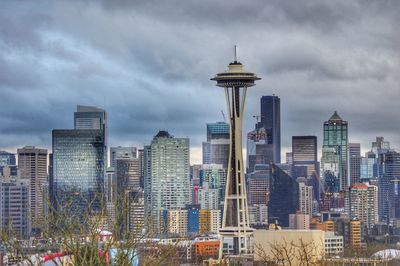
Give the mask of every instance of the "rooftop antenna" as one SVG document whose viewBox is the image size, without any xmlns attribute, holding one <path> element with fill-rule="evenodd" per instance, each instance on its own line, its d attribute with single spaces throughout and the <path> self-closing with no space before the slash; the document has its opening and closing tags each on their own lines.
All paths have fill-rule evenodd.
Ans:
<svg viewBox="0 0 400 266">
<path fill-rule="evenodd" d="M 237 62 L 237 45 L 234 45 L 234 61 Z"/>
</svg>

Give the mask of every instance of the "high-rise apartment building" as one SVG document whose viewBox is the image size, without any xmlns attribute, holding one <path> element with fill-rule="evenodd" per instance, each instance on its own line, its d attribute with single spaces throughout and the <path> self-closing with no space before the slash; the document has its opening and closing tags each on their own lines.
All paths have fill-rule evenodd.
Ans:
<svg viewBox="0 0 400 266">
<path fill-rule="evenodd" d="M 137 154 L 137 148 L 135 147 L 123 147 L 119 146 L 117 147 L 111 147 L 110 150 L 110 163 L 109 161 L 110 167 L 116 168 L 116 160 L 119 159 L 133 159 L 138 157 Z"/>
<path fill-rule="evenodd" d="M 201 207 L 201 209 L 219 209 L 220 203 L 219 194 L 219 190 L 217 189 L 212 189 L 208 187 L 208 184 L 203 184 L 203 188 L 200 188 L 197 193 L 197 202 Z"/>
<path fill-rule="evenodd" d="M 293 174 L 296 178 L 300 177 L 309 178 L 316 172 L 319 177 L 319 166 L 317 156 L 318 158 L 317 147 L 317 136 L 292 136 L 292 154 Z M 301 171 L 303 167 L 305 171 Z"/>
<path fill-rule="evenodd" d="M 191 204 L 190 193 L 190 188 L 189 171 L 190 167 L 189 146 L 189 138 L 175 138 L 165 131 L 160 131 L 153 139 L 150 146 L 145 146 L 145 156 L 151 156 L 145 159 L 145 192 L 150 193 L 149 202 L 146 206 L 151 214 L 152 222 L 154 223 L 156 232 L 160 232 L 161 216 L 161 212 L 165 209 L 171 209 L 184 208 L 186 204 Z M 151 173 L 146 172 L 146 160 L 150 165 Z M 146 149 L 150 149 L 150 154 L 146 154 Z"/>
<path fill-rule="evenodd" d="M 350 184 L 354 184 L 362 182 L 361 181 L 361 147 L 360 143 L 349 143 L 349 168 Z"/>
<path fill-rule="evenodd" d="M 106 158 L 106 149 L 103 130 L 97 130 L 83 129 L 81 130 L 53 130 L 52 134 L 53 166 L 53 190 L 57 207 L 62 207 L 73 202 L 73 207 L 77 209 L 82 209 L 87 208 L 89 203 L 94 210 L 99 208 L 103 195 Z"/>
<path fill-rule="evenodd" d="M 351 219 L 357 219 L 365 226 L 370 229 L 376 224 L 378 223 L 378 187 L 361 183 L 356 183 L 351 186 L 349 190 L 349 214 Z"/>
<path fill-rule="evenodd" d="M 32 146 L 27 146 L 18 150 L 18 167 L 21 179 L 28 179 L 30 182 L 30 206 L 31 210 L 30 213 L 32 221 L 32 228 L 35 230 L 40 228 L 40 219 L 42 219 L 44 215 L 44 205 L 50 200 L 44 196 L 48 195 L 47 190 L 48 189 L 47 184 L 47 149 L 39 149 Z"/>
<path fill-rule="evenodd" d="M 324 182 L 327 178 L 326 177 L 327 173 L 331 179 L 332 177 L 329 175 L 336 174 L 338 175 L 333 178 L 338 180 L 338 190 L 344 190 L 348 188 L 350 184 L 348 166 L 348 122 L 343 120 L 335 111 L 329 120 L 324 122 L 323 128 L 324 132 L 323 135 L 324 137 L 323 142 L 323 154 L 321 159 L 322 175 L 324 178 Z M 337 164 L 338 169 L 336 173 L 332 171 L 332 164 Z M 324 152 L 329 152 L 329 157 L 326 153 L 325 155 Z"/>
<path fill-rule="evenodd" d="M 31 203 L 30 196 L 30 181 L 27 179 L 20 179 L 13 177 L 15 178 L 4 178 L 0 179 L 0 229 L 5 231 L 12 230 L 9 231 L 10 235 L 20 239 L 29 239 L 31 233 L 30 204 Z"/>
<path fill-rule="evenodd" d="M 299 212 L 303 214 L 306 214 L 311 216 L 313 213 L 313 187 L 307 185 L 303 182 L 299 182 Z"/>
<path fill-rule="evenodd" d="M 218 204 L 223 204 L 225 192 L 225 186 L 227 171 L 228 170 L 222 166 L 224 165 L 218 164 L 206 164 L 201 166 L 198 173 L 199 175 L 200 187 L 204 187 L 204 183 L 207 183 L 209 189 L 217 189 L 218 191 L 218 200 L 219 200 Z"/>
<path fill-rule="evenodd" d="M 207 141 L 202 143 L 203 155 L 203 164 L 218 164 L 222 165 L 225 170 L 228 166 L 229 154 L 229 141 L 230 137 L 229 128 L 229 124 L 222 122 L 218 122 L 214 123 L 207 123 Z"/>
<path fill-rule="evenodd" d="M 362 234 L 362 228 L 361 223 L 360 221 L 355 219 L 356 220 L 351 220 L 349 224 L 349 247 L 355 249 L 359 249 L 361 248 Z"/>
<path fill-rule="evenodd" d="M 280 113 L 280 98 L 274 95 L 272 96 L 263 96 L 260 101 L 261 103 L 261 123 L 262 127 L 266 130 L 267 134 L 268 144 L 273 144 L 273 163 L 281 163 L 281 136 Z"/>
</svg>

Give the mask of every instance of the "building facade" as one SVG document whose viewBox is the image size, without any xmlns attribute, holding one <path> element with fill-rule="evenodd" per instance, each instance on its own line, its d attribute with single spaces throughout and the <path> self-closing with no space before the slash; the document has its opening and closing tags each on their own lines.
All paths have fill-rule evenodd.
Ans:
<svg viewBox="0 0 400 266">
<path fill-rule="evenodd" d="M 343 120 L 335 111 L 329 120 L 324 122 L 323 129 L 323 137 L 323 153 L 321 163 L 322 168 L 323 172 L 322 173 L 324 180 L 329 179 L 325 176 L 328 174 L 338 174 L 334 178 L 338 181 L 338 190 L 345 190 L 349 187 L 350 183 L 348 165 L 348 155 L 349 151 L 348 146 L 348 122 Z M 337 172 L 332 171 L 332 166 L 337 167 Z M 324 152 L 328 152 L 331 154 L 329 156 L 325 155 Z"/>
<path fill-rule="evenodd" d="M 30 182 L 30 205 L 31 209 L 30 213 L 32 222 L 32 229 L 36 230 L 41 227 L 40 223 L 43 223 L 44 211 L 44 206 L 49 202 L 49 198 L 44 195 L 48 195 L 47 190 L 47 153 L 48 153 L 47 149 L 39 149 L 32 146 L 27 146 L 18 150 L 18 167 L 21 179 L 28 179 Z"/>
<path fill-rule="evenodd" d="M 190 194 L 190 177 L 189 172 L 190 168 L 189 145 L 189 138 L 175 138 L 165 131 L 160 131 L 153 139 L 150 146 L 151 154 L 151 176 L 145 176 L 145 192 L 150 192 L 150 205 L 145 206 L 150 209 L 151 218 L 157 232 L 160 232 L 161 216 L 161 212 L 166 209 L 171 210 L 179 208 L 184 208 L 186 205 L 191 203 Z"/>
<path fill-rule="evenodd" d="M 261 123 L 262 127 L 266 130 L 267 134 L 268 144 L 273 144 L 273 163 L 281 163 L 281 138 L 280 105 L 280 98 L 274 95 L 272 96 L 265 96 L 261 97 L 260 103 L 261 107 Z"/>
</svg>

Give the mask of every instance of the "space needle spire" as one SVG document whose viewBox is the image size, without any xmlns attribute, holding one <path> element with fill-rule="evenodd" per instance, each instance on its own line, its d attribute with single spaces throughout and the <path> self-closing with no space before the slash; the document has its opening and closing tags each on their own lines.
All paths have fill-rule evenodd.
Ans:
<svg viewBox="0 0 400 266">
<path fill-rule="evenodd" d="M 254 86 L 256 80 L 261 80 L 253 73 L 245 71 L 244 66 L 236 59 L 236 46 L 235 44 L 234 57 L 234 61 L 228 65 L 228 70 L 217 74 L 212 80 L 217 82 L 216 86 L 224 88 L 228 110 L 228 114 L 230 123 L 230 141 L 229 158 L 225 192 L 223 216 L 222 226 L 219 231 L 222 238 L 220 249 L 219 258 L 222 259 L 222 254 L 223 242 L 225 238 L 233 238 L 233 255 L 242 255 L 250 253 L 250 238 L 254 230 L 249 225 L 249 219 L 244 168 L 242 146 L 242 133 L 243 117 L 247 88 Z"/>
</svg>

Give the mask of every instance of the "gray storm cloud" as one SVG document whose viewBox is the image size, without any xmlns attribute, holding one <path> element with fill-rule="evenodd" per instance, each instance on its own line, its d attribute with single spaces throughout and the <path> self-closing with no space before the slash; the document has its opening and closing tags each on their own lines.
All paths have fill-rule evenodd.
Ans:
<svg viewBox="0 0 400 266">
<path fill-rule="evenodd" d="M 83 104 L 105 106 L 109 114 L 110 145 L 131 144 L 139 146 L 149 142 L 158 129 L 166 129 L 176 136 L 190 136 L 193 147 L 199 147 L 205 138 L 205 123 L 223 120 L 220 111 L 226 108 L 223 94 L 208 78 L 223 70 L 233 57 L 232 46 L 238 44 L 239 58 L 247 68 L 263 78 L 249 94 L 244 132 L 250 131 L 256 121 L 251 117 L 259 112 L 259 98 L 263 95 L 277 94 L 281 99 L 283 145 L 287 150 L 291 144 L 291 136 L 306 134 L 322 136 L 322 123 L 336 110 L 350 125 L 350 140 L 361 142 L 365 150 L 376 135 L 383 135 L 397 147 L 400 142 L 399 128 L 400 72 L 400 35 L 398 31 L 400 7 L 399 1 L 254 1 L 251 5 L 242 1 L 38 1 L 34 3 L 3 1 L 0 15 L 0 147 L 4 148 L 31 145 L 50 147 L 52 128 L 71 128 L 75 104 Z"/>
</svg>

